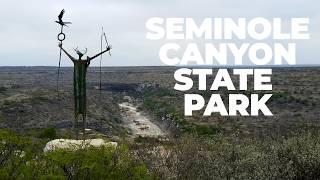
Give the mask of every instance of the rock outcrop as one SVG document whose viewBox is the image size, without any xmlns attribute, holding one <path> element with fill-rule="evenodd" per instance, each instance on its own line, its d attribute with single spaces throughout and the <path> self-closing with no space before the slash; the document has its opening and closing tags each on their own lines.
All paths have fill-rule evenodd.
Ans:
<svg viewBox="0 0 320 180">
<path fill-rule="evenodd" d="M 48 152 L 53 151 L 60 149 L 75 151 L 76 150 L 91 147 L 103 147 L 101 146 L 110 147 L 117 147 L 117 142 L 106 142 L 102 139 L 92 139 L 82 140 L 64 139 L 56 139 L 48 142 L 43 150 L 44 152 Z"/>
</svg>

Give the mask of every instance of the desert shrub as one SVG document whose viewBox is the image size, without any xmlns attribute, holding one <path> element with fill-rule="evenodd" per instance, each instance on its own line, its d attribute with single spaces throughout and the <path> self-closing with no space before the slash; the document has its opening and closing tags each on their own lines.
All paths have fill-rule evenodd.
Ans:
<svg viewBox="0 0 320 180">
<path fill-rule="evenodd" d="M 21 136 L 6 130 L 0 130 L 0 179 L 152 179 L 156 178 L 165 179 L 259 179 L 318 179 L 320 175 L 320 134 L 314 133 L 297 134 L 286 138 L 269 139 L 241 138 L 237 134 L 229 135 L 219 133 L 212 136 L 201 136 L 185 135 L 169 143 L 164 143 L 146 139 L 139 142 L 129 149 L 124 144 L 117 148 L 107 147 L 82 149 L 75 151 L 60 150 L 44 154 L 42 150 L 46 141 L 32 137 Z M 147 146 L 143 143 L 152 144 Z"/>
<path fill-rule="evenodd" d="M 49 101 L 49 98 L 45 96 L 39 95 L 33 95 L 31 99 L 30 100 L 32 103 L 37 104 L 35 103 L 45 102 Z"/>
<path fill-rule="evenodd" d="M 155 108 L 156 103 L 155 103 L 150 99 L 145 99 L 143 103 L 145 104 L 143 104 L 145 107 L 146 108 L 149 110 L 154 110 Z"/>
<path fill-rule="evenodd" d="M 153 176 L 142 162 L 136 159 L 129 150 L 124 145 L 117 148 L 107 147 L 82 149 L 75 151 L 60 150 L 44 154 L 42 150 L 46 142 L 30 137 L 24 137 L 7 130 L 0 130 L 0 179 L 151 179 Z"/>
<path fill-rule="evenodd" d="M 171 96 L 175 96 L 174 91 L 167 88 L 159 87 L 156 88 L 152 87 L 148 87 L 150 88 L 145 88 L 143 91 L 144 98 L 145 97 L 158 97 Z"/>
<path fill-rule="evenodd" d="M 20 175 L 23 171 L 25 166 L 30 159 L 40 152 L 42 152 L 42 148 L 43 144 L 41 141 L 35 142 L 32 139 L 20 136 L 8 130 L 1 130 L 0 133 L 0 177 L 4 177 L 1 179 L 5 179 L 7 177 L 11 177 L 8 179 L 14 179 L 21 176 Z"/>
<path fill-rule="evenodd" d="M 144 160 L 154 173 L 162 179 L 174 178 L 175 179 L 206 179 L 209 177 L 216 179 L 317 179 L 320 175 L 320 136 L 317 134 L 313 135 L 309 134 L 300 134 L 286 139 L 282 138 L 271 140 L 262 140 L 248 139 L 244 140 L 234 135 L 230 136 L 222 135 L 217 135 L 211 138 L 196 138 L 189 135 L 182 138 L 175 142 L 173 146 L 160 146 L 157 148 L 151 147 L 147 150 L 143 149 L 138 153 L 139 157 Z"/>
<path fill-rule="evenodd" d="M 182 131 L 189 134 L 195 134 L 199 136 L 208 136 L 216 134 L 222 131 L 218 128 L 214 126 L 210 125 L 201 125 L 193 123 L 185 123 L 183 124 L 182 125 Z"/>
<path fill-rule="evenodd" d="M 5 121 L 5 117 L 0 113 L 0 123 L 4 122 Z"/>
<path fill-rule="evenodd" d="M 14 101 L 4 100 L 3 103 L 4 106 L 7 107 L 14 107 L 20 104 L 18 104 L 18 103 Z"/>
<path fill-rule="evenodd" d="M 52 172 L 46 172 L 49 174 L 62 174 L 69 179 L 144 179 L 151 178 L 151 176 L 147 169 L 145 165 L 138 161 L 134 159 L 126 147 L 122 146 L 118 149 L 112 148 L 96 148 L 82 149 L 75 152 L 65 151 L 56 151 L 45 155 L 47 162 L 51 162 Z"/>
<path fill-rule="evenodd" d="M 0 93 L 3 93 L 7 91 L 7 88 L 5 87 L 0 87 Z"/>
<path fill-rule="evenodd" d="M 43 128 L 39 135 L 40 138 L 42 138 L 55 139 L 57 135 L 56 130 L 57 129 L 51 128 L 45 128 L 44 130 Z"/>
</svg>

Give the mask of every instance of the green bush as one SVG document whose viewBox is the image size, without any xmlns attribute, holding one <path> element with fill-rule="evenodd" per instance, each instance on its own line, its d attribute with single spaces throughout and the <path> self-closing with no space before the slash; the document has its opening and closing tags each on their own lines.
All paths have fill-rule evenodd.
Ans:
<svg viewBox="0 0 320 180">
<path fill-rule="evenodd" d="M 126 147 L 122 146 L 116 149 L 114 148 L 96 148 L 82 149 L 74 152 L 66 151 L 62 150 L 49 153 L 45 155 L 46 162 L 50 162 L 50 170 L 43 174 L 61 174 L 70 179 L 146 179 L 151 177 L 145 165 L 138 161 L 134 159 Z"/>
<path fill-rule="evenodd" d="M 55 139 L 57 135 L 56 130 L 53 128 L 46 128 L 44 129 L 40 132 L 39 137 L 42 138 Z"/>
<path fill-rule="evenodd" d="M 3 93 L 7 91 L 7 88 L 5 87 L 0 87 L 0 93 Z"/>
<path fill-rule="evenodd" d="M 183 137 L 170 146 L 162 146 L 162 148 L 158 148 L 151 147 L 148 151 L 143 147 L 139 153 L 139 158 L 143 159 L 148 166 L 156 175 L 162 179 L 206 179 L 209 177 L 215 179 L 318 179 L 320 176 L 320 134 L 301 134 L 288 138 L 281 138 L 273 140 L 241 139 L 236 135 L 228 136 L 220 134 L 210 138 L 196 138 L 189 135 Z"/>
<path fill-rule="evenodd" d="M 38 139 L 25 137 L 20 136 L 10 131 L 0 130 L 0 179 L 154 179 L 153 175 L 149 172 L 147 168 L 141 161 L 137 160 L 125 146 L 121 146 L 117 148 L 107 147 L 82 149 L 75 151 L 60 150 L 48 153 L 43 153 L 44 142 Z"/>
<path fill-rule="evenodd" d="M 243 139 L 236 134 L 232 135 L 216 134 L 212 136 L 204 137 L 197 137 L 190 135 L 186 135 L 168 144 L 158 144 L 152 141 L 152 146 L 143 146 L 144 141 L 140 141 L 140 145 L 130 150 L 124 145 L 115 148 L 111 147 L 92 148 L 82 149 L 75 151 L 62 150 L 46 153 L 42 151 L 46 141 L 32 137 L 23 136 L 7 130 L 0 130 L 0 179 L 154 179 L 158 178 L 163 179 L 206 179 L 210 178 L 219 179 L 318 179 L 320 176 L 320 134 L 316 133 L 312 134 L 310 133 L 298 134 L 289 138 L 280 137 L 277 139 L 260 140 L 252 138 Z M 206 132 L 211 130 L 201 129 Z"/>
</svg>

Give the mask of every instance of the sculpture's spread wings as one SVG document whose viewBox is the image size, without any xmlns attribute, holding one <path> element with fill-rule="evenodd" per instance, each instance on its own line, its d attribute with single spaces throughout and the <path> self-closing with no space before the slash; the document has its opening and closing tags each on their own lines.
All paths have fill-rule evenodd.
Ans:
<svg viewBox="0 0 320 180">
<path fill-rule="evenodd" d="M 64 8 L 60 13 L 58 17 L 60 22 L 61 20 L 62 22 L 62 18 L 65 12 Z"/>
</svg>

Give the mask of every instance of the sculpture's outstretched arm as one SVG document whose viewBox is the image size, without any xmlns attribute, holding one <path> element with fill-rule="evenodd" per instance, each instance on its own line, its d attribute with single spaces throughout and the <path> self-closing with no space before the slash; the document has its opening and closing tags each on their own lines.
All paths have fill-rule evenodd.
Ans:
<svg viewBox="0 0 320 180">
<path fill-rule="evenodd" d="M 106 50 L 103 51 L 99 53 L 92 57 L 89 57 L 88 61 L 89 60 L 90 61 L 94 59 L 104 53 L 110 50 L 111 50 L 112 47 L 109 45 Z"/>
<path fill-rule="evenodd" d="M 58 44 L 60 45 L 58 45 L 69 58 L 73 61 L 77 60 L 73 57 L 63 48 L 61 43 Z"/>
</svg>

